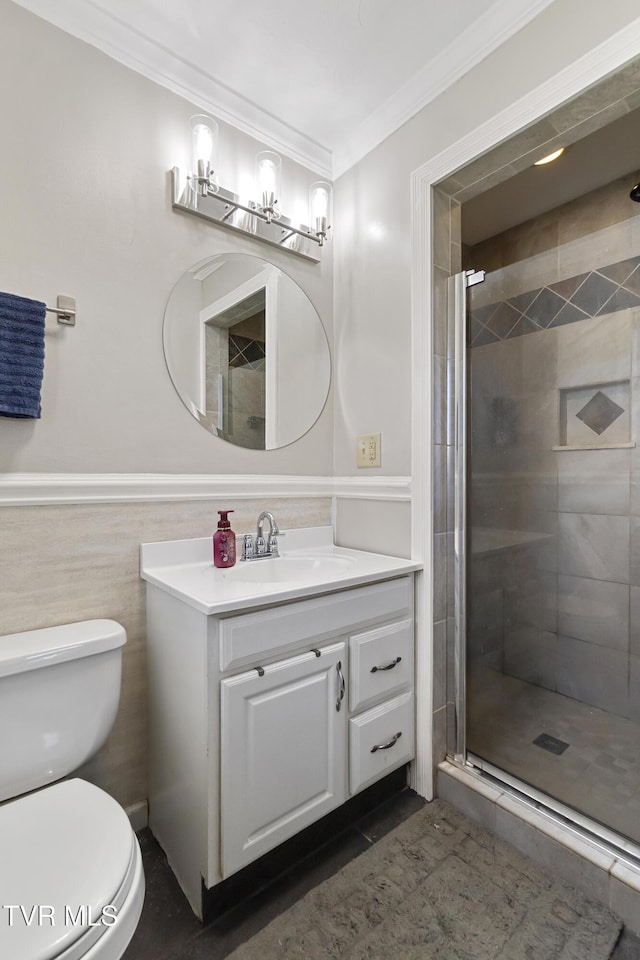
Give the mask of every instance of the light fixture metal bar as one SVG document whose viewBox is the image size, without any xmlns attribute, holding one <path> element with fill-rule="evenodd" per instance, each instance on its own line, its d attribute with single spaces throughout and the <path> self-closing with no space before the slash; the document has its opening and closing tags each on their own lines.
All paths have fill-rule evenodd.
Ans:
<svg viewBox="0 0 640 960">
<path fill-rule="evenodd" d="M 283 215 L 268 222 L 266 216 L 256 206 L 223 187 L 219 187 L 216 192 L 210 192 L 203 196 L 192 188 L 187 172 L 177 167 L 171 169 L 172 183 L 172 204 L 175 209 L 188 212 L 224 227 L 261 240 L 293 254 L 316 263 L 321 261 L 313 248 L 308 250 L 304 240 L 310 240 L 321 246 L 319 238 L 305 225 L 296 225 Z M 232 222 L 232 217 L 239 209 L 249 215 L 248 225 Z M 285 246 L 297 235 L 303 240 L 301 246 Z"/>
</svg>

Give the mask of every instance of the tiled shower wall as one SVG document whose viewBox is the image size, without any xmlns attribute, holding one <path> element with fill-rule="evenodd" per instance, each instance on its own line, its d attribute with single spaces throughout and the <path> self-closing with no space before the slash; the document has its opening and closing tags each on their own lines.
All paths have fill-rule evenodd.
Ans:
<svg viewBox="0 0 640 960">
<path fill-rule="evenodd" d="M 640 398 L 640 310 L 625 310 L 471 349 L 472 430 L 471 493 L 472 540 L 469 647 L 471 666 L 481 664 L 626 717 L 640 720 L 640 454 L 635 446 Z M 562 392 L 580 394 L 580 425 L 589 435 L 583 449 L 562 448 Z M 592 416 L 593 398 L 613 392 L 607 385 L 627 384 L 627 399 L 607 416 Z M 616 428 L 624 419 L 632 431 L 621 437 Z"/>
</svg>

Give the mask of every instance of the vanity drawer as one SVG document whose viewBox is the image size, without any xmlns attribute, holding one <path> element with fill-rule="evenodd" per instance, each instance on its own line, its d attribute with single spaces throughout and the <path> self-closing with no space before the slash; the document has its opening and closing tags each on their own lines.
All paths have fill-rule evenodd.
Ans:
<svg viewBox="0 0 640 960">
<path fill-rule="evenodd" d="M 312 647 L 329 638 L 350 633 L 354 630 L 381 620 L 411 617 L 413 610 L 413 577 L 410 575 L 370 585 L 331 593 L 220 620 L 219 632 L 219 662 L 221 671 L 257 663 L 295 648 Z"/>
<path fill-rule="evenodd" d="M 349 720 L 349 747 L 350 793 L 354 794 L 414 757 L 414 720 L 413 693 L 406 692 Z"/>
<path fill-rule="evenodd" d="M 383 695 L 388 696 L 413 683 L 413 619 L 405 619 L 350 636 L 350 682 L 349 703 L 350 711 L 354 712 L 369 702 Z"/>
</svg>

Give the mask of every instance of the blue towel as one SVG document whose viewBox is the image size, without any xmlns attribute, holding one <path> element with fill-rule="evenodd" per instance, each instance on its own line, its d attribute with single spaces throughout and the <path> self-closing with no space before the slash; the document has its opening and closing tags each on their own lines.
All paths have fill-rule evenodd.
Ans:
<svg viewBox="0 0 640 960">
<path fill-rule="evenodd" d="M 41 415 L 41 391 L 44 363 L 45 303 L 0 292 L 0 417 L 40 419 Z"/>
</svg>

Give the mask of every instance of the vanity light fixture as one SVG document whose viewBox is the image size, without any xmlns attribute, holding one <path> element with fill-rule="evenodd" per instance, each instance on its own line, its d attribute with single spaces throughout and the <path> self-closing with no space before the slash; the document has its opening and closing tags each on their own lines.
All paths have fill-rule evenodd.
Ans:
<svg viewBox="0 0 640 960">
<path fill-rule="evenodd" d="M 210 190 L 215 192 L 218 187 L 215 169 L 217 165 L 217 155 L 218 125 L 210 118 L 203 115 L 195 115 L 190 120 L 192 163 L 192 171 L 191 178 L 194 182 L 195 188 L 201 196 L 206 196 Z"/>
<path fill-rule="evenodd" d="M 282 162 L 279 155 L 271 151 L 260 151 L 256 157 L 256 186 L 261 202 L 259 208 L 266 218 L 266 222 L 270 223 L 272 219 L 279 219 L 281 213 L 276 208 L 280 196 L 281 173 Z"/>
<path fill-rule="evenodd" d="M 314 262 L 319 262 L 320 258 L 314 251 L 314 245 L 322 247 L 327 241 L 331 224 L 331 185 L 323 180 L 311 185 L 309 198 L 309 218 L 311 226 L 294 222 L 284 215 L 279 207 L 282 163 L 279 155 L 269 150 L 261 151 L 256 158 L 256 199 L 241 197 L 219 183 L 217 171 L 218 126 L 210 117 L 199 115 L 191 118 L 191 171 L 185 171 L 177 167 L 172 168 L 172 204 L 175 209 L 191 213 L 209 221 L 274 245 Z"/>
<path fill-rule="evenodd" d="M 331 224 L 332 216 L 332 189 L 330 184 L 325 181 L 317 181 L 311 185 L 310 189 L 309 200 L 310 220 L 317 237 L 321 238 L 321 245 L 326 241 Z"/>
</svg>

